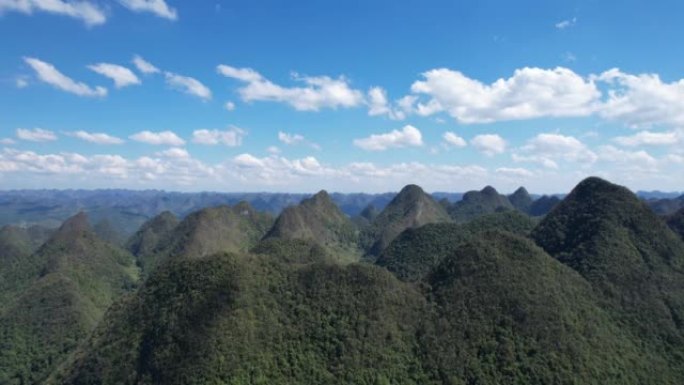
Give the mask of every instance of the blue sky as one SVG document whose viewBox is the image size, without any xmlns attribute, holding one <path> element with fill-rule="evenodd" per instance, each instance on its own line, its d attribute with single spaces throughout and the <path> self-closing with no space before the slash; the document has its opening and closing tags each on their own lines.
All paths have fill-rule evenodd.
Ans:
<svg viewBox="0 0 684 385">
<path fill-rule="evenodd" d="M 141 0 L 83 1 L 49 0 L 0 0 L 0 182 L 3 188 L 95 188 L 110 187 L 232 191 L 394 191 L 409 183 L 418 183 L 430 191 L 465 191 L 489 184 L 506 193 L 523 184 L 536 193 L 566 192 L 587 175 L 598 175 L 634 189 L 684 191 L 684 88 L 681 43 L 684 27 L 678 18 L 684 10 L 682 2 L 610 1 L 206 1 Z"/>
</svg>

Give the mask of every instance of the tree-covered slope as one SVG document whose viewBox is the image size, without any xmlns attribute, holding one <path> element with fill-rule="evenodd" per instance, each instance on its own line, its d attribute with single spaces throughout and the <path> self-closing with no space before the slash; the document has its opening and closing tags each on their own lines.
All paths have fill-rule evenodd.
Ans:
<svg viewBox="0 0 684 385">
<path fill-rule="evenodd" d="M 401 190 L 399 194 L 395 197 L 375 219 L 370 226 L 363 231 L 361 242 L 370 256 L 378 256 L 390 243 L 394 239 L 406 229 L 419 227 L 429 223 L 449 222 L 450 219 L 444 208 L 418 186 L 414 185 L 408 185 Z"/>
<path fill-rule="evenodd" d="M 334 203 L 326 191 L 322 191 L 309 198 L 304 200 L 298 205 L 286 208 L 277 219 L 265 238 L 292 239 L 297 239 L 314 241 L 327 248 L 334 254 L 340 256 L 340 260 L 353 261 L 359 259 L 361 252 L 358 247 L 358 233 L 353 223 Z"/>
<path fill-rule="evenodd" d="M 499 194 L 492 186 L 487 186 L 480 191 L 470 191 L 464 194 L 462 200 L 454 203 L 449 208 L 449 214 L 453 220 L 459 223 L 464 223 L 480 215 L 489 214 L 499 211 L 515 209 L 506 196 Z"/>
<path fill-rule="evenodd" d="M 684 207 L 671 216 L 667 217 L 667 222 L 668 226 L 684 240 Z"/>
<path fill-rule="evenodd" d="M 15 266 L 12 277 L 14 281 L 12 294 L 0 311 L 0 384 L 42 384 L 45 378 L 93 329 L 109 306 L 124 293 L 135 288 L 138 276 L 133 257 L 128 253 L 97 238 L 90 227 L 84 214 L 79 214 L 65 222 L 60 228 L 38 251 Z"/>
<path fill-rule="evenodd" d="M 519 187 L 514 193 L 508 196 L 508 198 L 513 207 L 520 211 L 524 213 L 529 213 L 531 207 L 533 202 L 533 200 L 528 191 L 523 187 Z"/>
<path fill-rule="evenodd" d="M 595 178 L 588 178 L 579 184 L 540 224 L 533 233 L 536 242 L 558 260 L 576 270 L 590 282 L 616 320 L 628 327 L 647 344 L 663 351 L 670 351 L 673 362 L 681 362 L 679 356 L 684 353 L 684 244 L 648 207 L 626 188 Z"/>
<path fill-rule="evenodd" d="M 146 222 L 141 227 L 126 243 L 125 248 L 135 256 L 142 271 L 146 273 L 153 269 L 156 264 L 156 257 L 159 257 L 160 251 L 173 241 L 171 236 L 173 231 L 180 222 L 174 214 L 168 211 L 165 211 Z"/>
<path fill-rule="evenodd" d="M 199 210 L 189 215 L 180 222 L 166 239 L 155 249 L 154 256 L 148 257 L 150 261 L 143 272 L 148 273 L 169 258 L 200 258 L 220 252 L 244 252 L 257 244 L 267 232 L 274 222 L 270 214 L 262 213 L 254 209 L 247 202 L 241 202 L 234 206 L 221 206 Z"/>
<path fill-rule="evenodd" d="M 401 282 L 384 269 L 364 264 L 288 263 L 269 256 L 226 254 L 170 261 L 152 274 L 138 293 L 115 305 L 92 337 L 51 379 L 48 384 L 139 384 L 422 384 L 621 384 L 663 383 L 677 379 L 659 356 L 643 350 L 600 309 L 589 284 L 578 274 L 549 256 L 530 241 L 510 233 L 488 232 L 471 239 L 440 262 L 421 285 Z"/>
<path fill-rule="evenodd" d="M 546 215 L 558 205 L 562 200 L 555 196 L 550 196 L 544 195 L 533 201 L 530 207 L 529 211 L 529 215 L 537 217 Z"/>
<path fill-rule="evenodd" d="M 414 229 L 408 229 L 398 236 L 378 258 L 376 264 L 385 267 L 401 279 L 407 281 L 417 281 L 422 279 L 446 257 L 459 248 L 462 243 L 483 232 L 495 230 L 506 231 L 523 236 L 528 236 L 537 223 L 527 215 L 512 210 L 479 216 L 465 224 L 446 223 L 430 224 Z"/>
</svg>

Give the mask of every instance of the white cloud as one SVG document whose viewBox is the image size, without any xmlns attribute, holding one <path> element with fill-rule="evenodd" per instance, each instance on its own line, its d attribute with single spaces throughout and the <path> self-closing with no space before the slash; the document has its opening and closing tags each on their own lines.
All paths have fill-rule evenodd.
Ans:
<svg viewBox="0 0 684 385">
<path fill-rule="evenodd" d="M 281 150 L 276 146 L 270 146 L 267 148 L 267 152 L 273 155 L 276 155 L 281 153 Z"/>
<path fill-rule="evenodd" d="M 93 88 L 81 82 L 77 82 L 58 71 L 52 64 L 42 61 L 38 59 L 25 57 L 24 60 L 36 73 L 40 80 L 64 91 L 72 93 L 80 96 L 95 97 L 103 97 L 107 95 L 107 89 L 103 87 L 97 87 Z"/>
<path fill-rule="evenodd" d="M 287 145 L 297 145 L 301 144 L 306 145 L 316 150 L 320 150 L 322 148 L 316 143 L 312 142 L 308 140 L 303 136 L 299 134 L 292 134 L 279 131 L 278 136 L 279 141 Z"/>
<path fill-rule="evenodd" d="M 99 144 L 121 144 L 125 142 L 122 139 L 105 133 L 90 133 L 83 130 L 69 133 L 72 136 L 83 140 L 89 142 Z"/>
<path fill-rule="evenodd" d="M 138 55 L 135 55 L 132 62 L 140 72 L 147 75 L 152 74 L 159 73 L 160 71 L 158 68 Z"/>
<path fill-rule="evenodd" d="M 611 69 L 594 78 L 599 81 L 604 82 L 612 88 L 608 92 L 608 99 L 604 102 L 599 114 L 606 119 L 623 121 L 628 125 L 635 128 L 659 125 L 679 126 L 684 125 L 684 79 L 669 83 L 664 83 L 657 74 L 647 74 L 633 75 L 625 73 L 617 69 Z"/>
<path fill-rule="evenodd" d="M 31 14 L 34 12 L 43 12 L 56 14 L 70 17 L 81 20 L 88 26 L 100 25 L 106 22 L 106 15 L 101 9 L 89 1 L 74 1 L 52 0 L 0 0 L 0 14 L 7 11 L 11 11 L 20 12 L 26 14 Z"/>
<path fill-rule="evenodd" d="M 122 88 L 127 86 L 141 84 L 141 82 L 135 74 L 129 69 L 119 65 L 107 63 L 97 63 L 99 64 L 89 65 L 88 68 L 97 73 L 113 80 L 116 88 Z"/>
<path fill-rule="evenodd" d="M 157 156 L 165 157 L 166 158 L 187 159 L 191 158 L 191 157 L 188 151 L 184 148 L 177 147 L 173 147 L 166 150 L 156 153 Z"/>
<path fill-rule="evenodd" d="M 186 93 L 200 98 L 206 101 L 212 99 L 212 94 L 211 90 L 199 81 L 191 77 L 184 76 L 169 72 L 166 72 L 165 75 L 167 84 L 173 88 L 180 90 Z"/>
<path fill-rule="evenodd" d="M 224 108 L 228 111 L 234 111 L 236 107 L 235 103 L 231 101 L 227 101 L 224 105 Z"/>
<path fill-rule="evenodd" d="M 506 141 L 500 136 L 496 134 L 483 134 L 475 136 L 471 141 L 470 144 L 478 150 L 487 156 L 493 156 L 505 152 L 507 145 Z"/>
<path fill-rule="evenodd" d="M 54 141 L 58 139 L 55 133 L 51 131 L 39 128 L 29 129 L 18 128 L 16 131 L 16 135 L 19 139 L 27 141 L 40 142 Z"/>
<path fill-rule="evenodd" d="M 193 142 L 195 143 L 207 145 L 215 145 L 222 144 L 231 147 L 237 147 L 241 145 L 243 138 L 247 135 L 246 131 L 238 127 L 231 127 L 230 129 L 222 131 L 220 130 L 209 130 L 205 129 L 195 130 L 193 133 Z"/>
<path fill-rule="evenodd" d="M 647 152 L 643 150 L 633 151 L 628 151 L 617 148 L 611 145 L 599 146 L 597 152 L 599 160 L 616 163 L 633 170 L 654 170 L 658 165 L 658 161 Z"/>
<path fill-rule="evenodd" d="M 185 144 L 184 140 L 174 133 L 170 131 L 154 132 L 149 131 L 145 131 L 139 132 L 129 137 L 132 140 L 149 144 L 158 145 L 181 146 Z"/>
<path fill-rule="evenodd" d="M 512 157 L 515 162 L 534 162 L 542 164 L 545 167 L 555 169 L 559 168 L 557 161 L 562 160 L 568 162 L 579 162 L 587 164 L 594 163 L 597 159 L 597 155 L 592 151 L 582 142 L 575 137 L 552 133 L 542 133 L 527 141 L 528 142 L 514 153 Z"/>
<path fill-rule="evenodd" d="M 674 131 L 666 132 L 660 132 L 642 131 L 630 136 L 622 136 L 612 139 L 617 143 L 624 146 L 633 147 L 645 145 L 674 145 L 682 142 L 683 139 L 679 133 Z"/>
<path fill-rule="evenodd" d="M 467 146 L 466 142 L 463 138 L 452 132 L 446 132 L 443 134 L 443 138 L 447 145 L 451 147 L 462 148 Z"/>
<path fill-rule="evenodd" d="M 127 8 L 135 12 L 149 12 L 154 14 L 157 16 L 171 20 L 178 20 L 177 11 L 166 3 L 165 0 L 119 0 L 120 3 Z"/>
<path fill-rule="evenodd" d="M 415 126 L 407 125 L 400 130 L 394 130 L 388 133 L 382 134 L 374 134 L 369 137 L 361 139 L 357 139 L 353 141 L 354 145 L 368 151 L 383 151 L 392 148 L 414 147 L 423 146 L 422 134 Z"/>
<path fill-rule="evenodd" d="M 251 68 L 237 68 L 226 65 L 219 65 L 216 70 L 224 76 L 248 83 L 238 91 L 244 101 L 269 101 L 285 103 L 300 111 L 317 111 L 323 108 L 346 108 L 358 106 L 364 102 L 363 92 L 351 88 L 348 81 L 342 77 L 336 79 L 326 76 L 312 77 L 293 75 L 295 80 L 304 83 L 305 87 L 283 87 L 272 82 Z"/>
<path fill-rule="evenodd" d="M 289 145 L 295 145 L 301 143 L 305 141 L 305 139 L 302 135 L 298 134 L 291 134 L 283 132 L 278 132 L 278 139 L 283 143 Z"/>
<path fill-rule="evenodd" d="M 12 145 L 16 143 L 13 139 L 9 138 L 0 138 L 0 144 L 5 145 Z"/>
<path fill-rule="evenodd" d="M 516 168 L 502 167 L 496 169 L 495 172 L 509 178 L 529 178 L 534 176 L 534 173 L 526 169 L 522 168 Z"/>
<path fill-rule="evenodd" d="M 577 22 L 577 17 L 572 17 L 574 18 L 570 19 L 563 20 L 555 24 L 555 28 L 562 30 L 575 26 Z"/>
<path fill-rule="evenodd" d="M 517 120 L 547 117 L 566 117 L 587 116 L 593 112 L 600 97 L 600 92 L 592 80 L 586 80 L 569 69 L 560 67 L 550 70 L 526 67 L 515 71 L 513 76 L 507 79 L 499 79 L 489 85 L 467 77 L 460 72 L 447 69 L 433 69 L 422 74 L 425 80 L 417 81 L 411 87 L 412 93 L 427 95 L 429 99 L 423 104 L 416 99 L 404 101 L 405 107 L 422 116 L 427 116 L 444 111 L 462 123 L 484 123 L 509 120 Z"/>
</svg>

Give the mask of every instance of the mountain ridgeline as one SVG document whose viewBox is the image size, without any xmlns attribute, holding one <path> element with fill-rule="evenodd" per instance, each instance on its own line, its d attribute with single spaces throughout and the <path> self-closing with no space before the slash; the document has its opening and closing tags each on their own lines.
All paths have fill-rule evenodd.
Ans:
<svg viewBox="0 0 684 385">
<path fill-rule="evenodd" d="M 75 215 L 54 232 L 15 226 L 0 228 L 0 384 L 102 385 L 117 384 L 459 384 L 684 384 L 684 243 L 681 236 L 683 211 L 661 218 L 629 190 L 598 178 L 587 178 L 565 197 L 532 197 L 523 187 L 506 197 L 491 187 L 466 193 L 461 201 L 436 201 L 416 185 L 407 186 L 378 210 L 372 202 L 356 215 L 345 214 L 325 190 L 287 206 L 275 219 L 244 202 L 202 209 L 180 218 L 166 211 L 147 221 L 119 248 L 102 225 L 93 230 L 84 214 Z"/>
</svg>

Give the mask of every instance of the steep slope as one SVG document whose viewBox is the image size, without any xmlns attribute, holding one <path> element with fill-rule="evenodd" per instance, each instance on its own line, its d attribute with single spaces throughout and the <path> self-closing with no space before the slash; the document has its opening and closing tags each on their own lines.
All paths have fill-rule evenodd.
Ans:
<svg viewBox="0 0 684 385">
<path fill-rule="evenodd" d="M 171 235 L 180 222 L 176 216 L 169 211 L 165 211 L 146 222 L 141 227 L 127 242 L 125 248 L 136 257 L 139 266 L 145 274 L 155 267 L 157 262 L 154 257 L 158 256 L 159 250 L 164 248 L 166 244 L 172 242 Z"/>
<path fill-rule="evenodd" d="M 487 186 L 480 191 L 470 191 L 464 194 L 463 199 L 451 205 L 449 209 L 449 216 L 458 223 L 464 223 L 478 216 L 505 210 L 513 210 L 513 206 L 506 196 L 499 194 L 492 186 Z"/>
<path fill-rule="evenodd" d="M 679 210 L 679 211 L 672 215 L 667 218 L 667 225 L 684 240 L 684 208 Z"/>
<path fill-rule="evenodd" d="M 547 214 L 561 202 L 559 198 L 555 196 L 549 196 L 545 195 L 533 201 L 530 207 L 529 214 L 532 216 L 542 216 Z"/>
<path fill-rule="evenodd" d="M 520 211 L 524 213 L 529 213 L 531 207 L 533 202 L 532 198 L 528 192 L 524 187 L 519 187 L 514 193 L 508 196 L 508 198 L 513 207 Z"/>
<path fill-rule="evenodd" d="M 200 210 L 189 215 L 174 228 L 169 241 L 159 250 L 156 264 L 168 257 L 201 258 L 218 252 L 233 251 L 246 251 L 255 245 L 266 233 L 273 223 L 273 218 L 268 214 L 258 212 L 245 202 L 241 202 L 234 206 L 221 206 Z"/>
<path fill-rule="evenodd" d="M 426 225 L 418 228 L 406 230 L 393 241 L 377 260 L 376 264 L 386 268 L 393 273 L 400 279 L 406 281 L 417 281 L 422 279 L 446 257 L 458 249 L 466 241 L 477 235 L 487 231 L 498 230 L 505 231 L 522 236 L 528 236 L 536 225 L 535 221 L 528 216 L 513 210 L 484 215 L 476 218 L 465 224 L 443 223 Z"/>
<path fill-rule="evenodd" d="M 265 238 L 267 239 L 274 238 L 290 240 L 292 239 L 311 240 L 330 250 L 334 254 L 339 256 L 343 260 L 351 261 L 358 260 L 361 254 L 358 248 L 358 235 L 354 225 L 348 217 L 335 205 L 326 191 L 321 191 L 310 198 L 303 200 L 299 205 L 286 208 L 277 219 Z"/>
<path fill-rule="evenodd" d="M 684 353 L 684 243 L 648 207 L 626 188 L 595 178 L 588 178 L 579 184 L 540 224 L 532 234 L 536 242 L 560 261 L 576 270 L 590 282 L 617 320 L 629 327 L 648 344 L 660 349 Z"/>
<path fill-rule="evenodd" d="M 414 185 L 407 185 L 399 193 L 374 220 L 370 227 L 363 231 L 361 243 L 371 256 L 378 256 L 390 243 L 397 236 L 406 229 L 419 227 L 429 223 L 449 222 L 450 218 L 444 209 L 418 186 Z"/>
<path fill-rule="evenodd" d="M 192 384 L 470 384 L 612 384 L 675 383 L 679 380 L 658 356 L 642 350 L 599 307 L 589 284 L 573 270 L 554 260 L 530 241 L 511 234 L 491 232 L 474 239 L 446 257 L 429 276 L 424 287 L 401 282 L 384 270 L 370 265 L 288 264 L 269 256 L 224 254 L 197 259 L 173 260 L 153 273 L 138 293 L 115 306 L 91 338 L 47 384 L 101 385 Z"/>
<path fill-rule="evenodd" d="M 572 270 L 554 260 L 529 240 L 504 232 L 487 232 L 470 240 L 444 259 L 427 278 L 441 322 L 425 334 L 434 338 L 422 343 L 434 360 L 429 364 L 439 367 L 442 383 L 471 384 L 617 384 L 674 383 L 680 379 L 659 355 L 644 351 L 601 309 L 588 283 Z"/>
<path fill-rule="evenodd" d="M 66 221 L 54 235 L 34 254 L 16 266 L 13 277 L 15 288 L 24 288 L 11 298 L 7 307 L 0 312 L 0 366 L 0 383 L 40 384 L 56 366 L 95 326 L 111 303 L 136 285 L 138 273 L 131 255 L 97 238 L 90 227 L 85 214 L 79 214 Z"/>
</svg>

